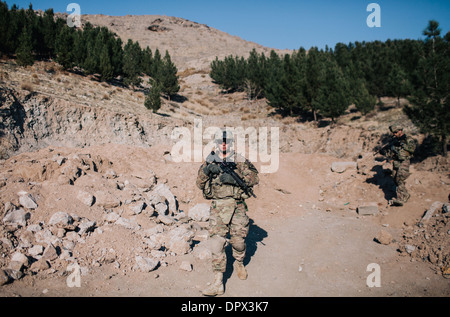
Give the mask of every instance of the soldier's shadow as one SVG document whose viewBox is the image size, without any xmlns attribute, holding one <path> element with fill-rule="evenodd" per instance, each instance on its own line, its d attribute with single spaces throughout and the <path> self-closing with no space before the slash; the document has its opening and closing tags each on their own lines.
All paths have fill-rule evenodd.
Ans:
<svg viewBox="0 0 450 317">
<path fill-rule="evenodd" d="M 395 197 L 395 185 L 393 181 L 392 172 L 391 170 L 385 169 L 381 165 L 376 165 L 370 170 L 376 173 L 371 178 L 367 178 L 366 181 L 368 183 L 377 185 L 384 193 L 385 199 L 389 201 Z"/>
<path fill-rule="evenodd" d="M 244 260 L 244 265 L 247 266 L 250 262 L 253 255 L 255 254 L 258 247 L 258 243 L 264 244 L 262 241 L 268 236 L 266 231 L 254 223 L 255 222 L 250 218 L 249 227 L 249 232 L 246 239 L 246 254 Z M 232 248 L 230 243 L 226 248 L 227 262 L 226 271 L 223 277 L 224 285 L 231 276 L 233 272 L 233 264 L 235 260 L 232 254 Z"/>
</svg>

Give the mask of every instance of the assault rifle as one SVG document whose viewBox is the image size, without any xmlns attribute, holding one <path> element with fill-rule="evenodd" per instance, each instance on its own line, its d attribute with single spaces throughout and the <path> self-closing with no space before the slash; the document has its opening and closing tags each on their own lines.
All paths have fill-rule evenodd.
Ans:
<svg viewBox="0 0 450 317">
<path fill-rule="evenodd" d="M 231 175 L 238 185 L 246 194 L 250 196 L 250 195 L 256 198 L 256 196 L 253 192 L 252 190 L 240 176 L 234 171 L 237 167 L 235 162 L 228 162 L 224 159 L 225 160 L 221 160 L 218 156 L 213 150 L 210 155 L 207 157 L 206 162 L 209 164 L 214 162 L 217 163 L 220 168 L 223 172 L 228 174 Z"/>
<path fill-rule="evenodd" d="M 399 141 L 396 139 L 394 139 L 384 146 L 379 150 L 378 149 L 378 153 L 386 157 L 387 157 L 387 161 L 391 161 L 395 159 L 395 158 L 399 156 L 398 150 L 397 148 L 399 144 Z"/>
</svg>

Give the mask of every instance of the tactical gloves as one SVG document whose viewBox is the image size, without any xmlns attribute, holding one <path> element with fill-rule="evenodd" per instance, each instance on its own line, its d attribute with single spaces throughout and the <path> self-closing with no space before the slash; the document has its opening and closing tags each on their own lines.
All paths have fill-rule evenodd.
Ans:
<svg viewBox="0 0 450 317">
<path fill-rule="evenodd" d="M 219 166 L 215 164 L 209 164 L 203 168 L 203 173 L 204 171 L 205 175 L 209 176 L 213 175 L 218 174 L 222 171 L 221 170 Z"/>
<path fill-rule="evenodd" d="M 220 167 L 218 165 L 214 164 L 209 164 L 203 168 L 203 172 L 208 176 L 216 175 L 221 173 L 222 171 Z M 223 173 L 220 177 L 220 181 L 224 184 L 231 185 L 238 185 L 237 183 L 231 175 L 227 173 Z"/>
<path fill-rule="evenodd" d="M 225 173 L 220 176 L 220 180 L 223 184 L 232 185 L 237 185 L 237 183 L 234 179 L 230 174 Z"/>
</svg>

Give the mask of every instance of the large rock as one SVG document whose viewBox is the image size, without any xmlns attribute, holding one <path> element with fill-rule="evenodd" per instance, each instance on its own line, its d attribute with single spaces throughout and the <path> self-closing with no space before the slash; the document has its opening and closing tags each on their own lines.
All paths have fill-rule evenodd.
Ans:
<svg viewBox="0 0 450 317">
<path fill-rule="evenodd" d="M 166 235 L 165 244 L 168 250 L 178 255 L 182 255 L 187 253 L 190 251 L 191 247 L 192 238 L 194 237 L 195 233 L 191 230 L 184 227 L 177 227 L 169 231 Z"/>
<path fill-rule="evenodd" d="M 95 201 L 95 197 L 87 192 L 80 190 L 77 195 L 77 199 L 81 201 L 84 204 L 89 207 L 93 205 Z"/>
<path fill-rule="evenodd" d="M 68 213 L 60 211 L 53 214 L 49 221 L 49 225 L 51 226 L 55 226 L 59 228 L 68 229 L 73 229 L 73 218 Z"/>
<path fill-rule="evenodd" d="M 95 195 L 95 201 L 96 205 L 97 205 L 104 208 L 105 209 L 110 209 L 118 207 L 121 205 L 121 201 L 112 193 L 107 191 L 97 191 Z"/>
<path fill-rule="evenodd" d="M 175 224 L 176 222 L 172 217 L 161 214 L 157 217 L 156 221 L 157 223 L 161 223 L 168 226 Z"/>
<path fill-rule="evenodd" d="M 381 244 L 385 245 L 389 245 L 393 240 L 393 238 L 391 234 L 384 230 L 381 230 L 376 236 L 374 239 L 376 241 Z"/>
<path fill-rule="evenodd" d="M 212 255 L 212 253 L 209 240 L 204 240 L 199 243 L 194 247 L 193 252 L 194 257 L 198 258 L 201 260 L 211 259 Z"/>
<path fill-rule="evenodd" d="M 156 194 L 160 196 L 165 198 L 167 200 L 169 208 L 169 213 L 174 214 L 178 212 L 177 207 L 177 203 L 175 197 L 170 190 L 169 186 L 165 184 L 159 184 L 152 190 L 151 194 Z"/>
<path fill-rule="evenodd" d="M 426 212 L 423 217 L 422 216 L 421 222 L 426 222 L 430 220 L 436 212 L 437 211 L 438 211 L 442 208 L 444 204 L 443 203 L 439 201 L 435 201 Z"/>
<path fill-rule="evenodd" d="M 79 235 L 83 235 L 83 234 L 94 230 L 96 225 L 96 223 L 95 221 L 91 221 L 88 219 L 83 219 L 79 225 L 78 226 L 79 230 L 78 233 Z"/>
<path fill-rule="evenodd" d="M 29 262 L 28 257 L 20 252 L 16 252 L 12 255 L 11 260 L 11 262 L 17 262 L 21 264 L 23 266 L 27 266 Z"/>
<path fill-rule="evenodd" d="M 5 270 L 1 270 L 0 268 L 0 286 L 2 286 L 6 284 L 10 281 L 10 277 L 9 276 L 6 272 Z"/>
<path fill-rule="evenodd" d="M 192 220 L 202 222 L 208 221 L 210 216 L 210 205 L 205 203 L 200 203 L 191 208 L 188 212 L 188 215 Z"/>
<path fill-rule="evenodd" d="M 19 197 L 19 201 L 20 205 L 28 209 L 36 209 L 38 206 L 33 196 L 30 194 L 23 192 L 21 192 L 21 194 Z"/>
<path fill-rule="evenodd" d="M 22 209 L 21 208 L 19 209 L 15 209 L 9 210 L 6 214 L 3 219 L 3 223 L 6 225 L 12 226 L 17 228 L 18 227 L 25 227 L 27 219 L 29 219 L 30 215 L 30 214 L 26 212 Z"/>
<path fill-rule="evenodd" d="M 58 257 L 58 252 L 56 248 L 51 244 L 49 244 L 45 249 L 44 253 L 43 254 L 42 259 L 50 262 L 56 260 Z"/>
<path fill-rule="evenodd" d="M 159 260 L 153 258 L 145 257 L 144 257 L 137 255 L 135 258 L 137 264 L 139 268 L 142 272 L 148 272 L 152 271 L 158 266 L 159 262 Z"/>
<path fill-rule="evenodd" d="M 357 165 L 357 163 L 355 162 L 350 161 L 346 162 L 332 162 L 331 169 L 331 171 L 339 173 L 342 173 L 349 169 L 352 169 L 356 171 Z"/>
<path fill-rule="evenodd" d="M 138 230 L 140 229 L 140 225 L 133 219 L 128 219 L 123 217 L 119 217 L 115 222 L 116 225 L 119 225 L 124 227 L 128 229 L 134 230 Z"/>
<path fill-rule="evenodd" d="M 41 258 L 37 261 L 33 262 L 30 268 L 31 271 L 37 273 L 46 270 L 50 268 L 50 265 L 46 259 L 42 258 Z"/>
<path fill-rule="evenodd" d="M 358 214 L 361 215 L 377 215 L 379 212 L 378 207 L 374 202 L 374 204 L 362 206 L 358 206 L 357 209 Z"/>
<path fill-rule="evenodd" d="M 36 245 L 28 249 L 28 254 L 34 258 L 36 258 L 38 256 L 43 254 L 44 248 L 42 245 Z"/>
</svg>

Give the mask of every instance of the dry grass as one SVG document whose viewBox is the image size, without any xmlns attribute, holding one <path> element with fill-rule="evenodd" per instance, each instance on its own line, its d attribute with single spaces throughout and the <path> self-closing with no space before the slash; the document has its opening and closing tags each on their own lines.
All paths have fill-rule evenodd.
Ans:
<svg viewBox="0 0 450 317">
<path fill-rule="evenodd" d="M 254 114 L 244 114 L 241 118 L 241 120 L 245 121 L 248 120 L 255 119 L 258 117 Z"/>
</svg>

